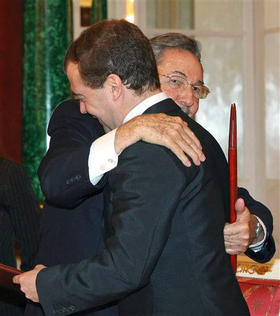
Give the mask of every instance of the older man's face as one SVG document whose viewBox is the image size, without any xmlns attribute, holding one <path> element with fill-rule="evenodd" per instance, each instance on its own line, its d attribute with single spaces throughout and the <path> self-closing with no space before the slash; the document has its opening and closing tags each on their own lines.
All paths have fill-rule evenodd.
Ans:
<svg viewBox="0 0 280 316">
<path fill-rule="evenodd" d="M 165 50 L 158 64 L 158 69 L 160 80 L 162 90 L 170 97 L 174 100 L 181 109 L 191 117 L 193 117 L 199 108 L 199 98 L 198 94 L 200 88 L 203 87 L 203 70 L 200 62 L 197 57 L 188 51 L 172 48 Z"/>
</svg>

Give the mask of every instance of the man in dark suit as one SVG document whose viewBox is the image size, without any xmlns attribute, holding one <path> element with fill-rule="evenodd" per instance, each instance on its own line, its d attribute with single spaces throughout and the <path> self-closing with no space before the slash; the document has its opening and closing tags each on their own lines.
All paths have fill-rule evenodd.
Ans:
<svg viewBox="0 0 280 316">
<path fill-rule="evenodd" d="M 15 242 L 19 245 L 21 263 L 20 268 L 25 271 L 33 268 L 35 264 L 35 257 L 39 242 L 40 209 L 24 168 L 20 165 L 12 161 L 6 159 L 0 156 L 0 247 L 0 263 L 15 267 L 17 266 L 15 250 Z M 0 315 L 10 316 L 23 315 L 26 302 L 23 297 L 19 296 L 5 288 L 0 287 Z"/>
<path fill-rule="evenodd" d="M 42 186 L 47 198 L 42 214 L 41 229 L 41 235 L 39 251 L 36 257 L 36 262 L 49 266 L 58 264 L 75 263 L 92 256 L 99 254 L 104 247 L 103 236 L 103 211 L 104 207 L 102 190 L 106 181 L 106 177 L 93 186 L 90 181 L 87 168 L 88 162 L 80 158 L 85 155 L 89 155 L 91 143 L 105 133 L 97 119 L 86 113 L 81 115 L 78 100 L 67 100 L 58 106 L 53 114 L 48 127 L 48 133 L 51 137 L 49 150 L 40 165 L 39 174 Z M 145 130 L 141 129 L 138 133 L 139 137 L 147 135 L 145 139 L 168 146 L 176 151 L 175 140 L 168 142 L 171 137 L 186 137 L 186 142 L 183 148 L 191 155 L 192 153 L 188 148 L 187 140 L 191 142 L 192 138 L 188 136 L 188 126 L 176 126 L 176 117 L 171 123 L 171 119 L 161 114 L 154 116 L 149 115 L 145 119 Z M 76 315 L 112 316 L 118 314 L 115 306 L 103 306 L 78 313 Z M 26 308 L 25 315 L 39 316 L 44 315 L 40 305 L 29 303 Z M 127 122 L 123 128 L 135 129 L 135 125 L 142 126 L 143 118 L 139 117 L 134 120 Z M 174 127 L 179 133 L 173 135 Z M 193 160 L 197 163 L 197 157 L 193 156 Z M 193 146 L 197 141 L 194 137 Z M 122 133 L 122 127 L 118 131 Z"/>
<path fill-rule="evenodd" d="M 84 154 L 89 155 L 91 144 L 105 132 L 97 119 L 86 113 L 81 114 L 78 100 L 67 100 L 56 108 L 49 123 L 48 132 L 50 136 L 50 147 L 39 168 L 39 175 L 42 187 L 46 197 L 46 202 L 42 214 L 41 235 L 39 251 L 36 257 L 36 262 L 49 266 L 58 264 L 75 263 L 92 256 L 99 254 L 104 247 L 103 236 L 103 195 L 101 191 L 105 184 L 107 178 L 101 179 L 94 187 L 90 181 L 87 168 L 88 162 L 80 159 Z M 120 143 L 122 147 L 122 134 L 132 130 L 134 138 L 129 137 L 129 142 L 136 142 L 140 138 L 166 146 L 182 157 L 182 162 L 188 164 L 187 156 L 178 151 L 178 145 L 187 152 L 195 164 L 199 164 L 199 157 L 203 158 L 198 141 L 187 126 L 181 123 L 178 119 L 161 114 L 138 117 L 128 122 L 118 129 L 117 134 L 120 139 Z M 112 316 L 117 314 L 117 307 L 104 306 L 77 313 L 76 315 Z M 30 303 L 26 308 L 25 315 L 39 316 L 44 314 L 39 305 Z"/>
<path fill-rule="evenodd" d="M 249 315 L 248 309 L 232 270 L 228 256 L 224 250 L 223 229 L 228 217 L 228 180 L 227 163 L 220 147 L 209 133 L 183 113 L 175 103 L 159 90 L 160 85 L 153 54 L 147 39 L 136 26 L 124 21 L 103 21 L 89 28 L 70 46 L 65 59 L 65 68 L 74 93 L 79 97 L 81 106 L 89 113 L 96 116 L 105 129 L 112 129 L 142 113 L 162 113 L 179 116 L 188 123 L 200 140 L 208 159 L 199 166 L 185 167 L 167 148 L 142 142 L 138 142 L 123 151 L 119 157 L 118 166 L 110 172 L 108 182 L 105 189 L 105 208 L 106 226 L 105 250 L 98 256 L 92 257 L 77 264 L 45 268 L 39 265 L 33 270 L 14 278 L 15 282 L 19 282 L 27 297 L 42 304 L 46 315 L 67 315 L 78 311 L 118 300 L 122 300 L 119 304 L 120 315 L 155 315 L 159 316 L 180 315 Z M 202 67 L 197 59 L 196 67 Z"/>
<path fill-rule="evenodd" d="M 199 42 L 181 33 L 167 33 L 155 37 L 150 40 L 156 59 L 160 78 L 161 88 L 168 96 L 172 98 L 189 117 L 194 117 L 199 108 L 199 102 L 201 98 L 205 99 L 210 91 L 204 85 L 203 76 L 199 70 L 192 66 L 193 60 L 198 60 L 201 64 L 201 55 Z M 269 210 L 263 205 L 250 199 L 248 192 L 245 188 L 238 188 L 238 197 L 244 200 L 239 199 L 236 203 L 237 221 L 234 223 L 226 225 L 224 231 L 226 252 L 230 254 L 239 254 L 244 252 L 253 260 L 263 263 L 271 259 L 275 252 L 275 244 L 272 236 L 273 224 L 272 216 Z M 200 97 L 197 92 L 204 86 L 203 94 Z M 191 83 L 189 80 L 190 76 L 192 79 Z"/>
</svg>

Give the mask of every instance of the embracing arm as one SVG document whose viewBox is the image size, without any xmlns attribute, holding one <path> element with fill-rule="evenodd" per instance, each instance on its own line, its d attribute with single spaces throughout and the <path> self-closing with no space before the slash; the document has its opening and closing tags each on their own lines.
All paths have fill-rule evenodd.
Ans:
<svg viewBox="0 0 280 316">
<path fill-rule="evenodd" d="M 48 131 L 50 138 L 50 146 L 40 165 L 38 172 L 42 189 L 48 201 L 55 205 L 66 208 L 73 208 L 89 196 L 93 194 L 101 188 L 103 184 L 101 181 L 96 187 L 91 184 L 88 173 L 88 159 L 91 143 L 103 134 L 103 130 L 98 121 L 89 115 L 80 113 L 79 108 L 79 102 L 75 100 L 67 100 L 58 106 L 53 114 L 49 124 Z"/>
<path fill-rule="evenodd" d="M 179 117 L 173 116 L 169 116 L 163 113 L 157 113 L 155 114 L 143 114 L 132 119 L 118 128 L 116 133 L 115 144 L 115 149 L 118 154 L 131 145 L 141 140 L 147 142 L 163 146 L 171 150 L 181 161 L 185 166 L 191 166 L 191 160 L 196 165 L 200 165 L 200 162 L 205 160 L 201 145 L 197 137 L 188 126 L 188 124 Z"/>
<path fill-rule="evenodd" d="M 110 135 L 105 135 L 101 137 L 103 130 L 97 120 L 87 114 L 80 114 L 79 109 L 79 103 L 75 100 L 68 100 L 59 105 L 53 114 L 49 125 L 48 132 L 51 138 L 49 150 L 42 161 L 38 172 L 43 192 L 50 203 L 66 208 L 73 208 L 89 196 L 103 188 L 107 178 L 102 176 L 117 165 L 117 155 L 125 149 L 140 140 L 165 146 L 175 153 L 184 164 L 190 166 L 190 159 L 185 155 L 185 151 L 196 165 L 205 159 L 198 139 L 181 118 L 168 116 L 164 114 L 153 114 L 138 116 L 118 128 L 113 135 L 112 140 L 107 141 Z"/>
</svg>

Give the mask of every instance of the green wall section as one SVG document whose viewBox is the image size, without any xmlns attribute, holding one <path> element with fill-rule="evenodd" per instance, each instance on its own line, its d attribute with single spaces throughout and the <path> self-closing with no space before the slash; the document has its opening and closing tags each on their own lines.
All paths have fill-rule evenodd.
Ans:
<svg viewBox="0 0 280 316">
<path fill-rule="evenodd" d="M 69 44 L 72 39 L 72 0 L 24 0 L 24 7 L 23 56 L 23 122 L 22 139 L 23 148 L 23 163 L 26 167 L 39 201 L 43 201 L 43 197 L 37 175 L 37 170 L 41 160 L 47 149 L 47 125 L 53 109 L 63 100 L 70 96 L 70 88 L 66 77 L 63 71 L 63 61 L 64 55 Z"/>
<path fill-rule="evenodd" d="M 107 0 L 92 0 L 92 17 L 91 19 L 92 23 L 95 23 L 101 20 L 106 19 L 107 19 Z"/>
</svg>

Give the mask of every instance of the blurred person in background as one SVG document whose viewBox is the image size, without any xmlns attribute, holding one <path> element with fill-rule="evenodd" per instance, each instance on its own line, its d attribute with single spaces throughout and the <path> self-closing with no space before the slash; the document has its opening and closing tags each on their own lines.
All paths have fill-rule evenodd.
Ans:
<svg viewBox="0 0 280 316">
<path fill-rule="evenodd" d="M 19 245 L 20 255 L 20 267 L 23 271 L 30 270 L 34 265 L 34 261 L 39 241 L 39 231 L 40 211 L 39 206 L 24 169 L 21 165 L 6 159 L 0 156 L 0 263 L 17 268 L 17 260 L 15 250 L 15 244 Z M 12 316 L 23 315 L 25 304 L 25 299 L 11 291 L 0 287 L 0 315 L 7 316 Z"/>
</svg>

